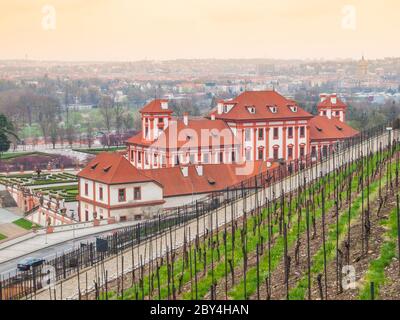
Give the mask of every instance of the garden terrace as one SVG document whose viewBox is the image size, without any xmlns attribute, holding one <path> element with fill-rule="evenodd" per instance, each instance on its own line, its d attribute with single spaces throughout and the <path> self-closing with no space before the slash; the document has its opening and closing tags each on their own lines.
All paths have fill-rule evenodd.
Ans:
<svg viewBox="0 0 400 320">
<path fill-rule="evenodd" d="M 56 198 L 63 199 L 67 202 L 75 202 L 78 194 L 78 186 L 79 185 L 75 184 L 74 185 L 60 186 L 55 186 L 35 189 L 35 191 L 37 191 L 52 198 Z"/>
<path fill-rule="evenodd" d="M 39 168 L 42 169 L 47 169 L 50 165 L 52 169 L 71 168 L 76 167 L 76 162 L 73 158 L 62 155 L 54 154 L 49 154 L 38 152 L 18 152 L 14 153 L 2 153 L 0 160 L 0 172 L 10 172 L 29 171 L 33 171 Z"/>
<path fill-rule="evenodd" d="M 42 173 L 38 176 L 36 173 L 30 174 L 24 174 L 4 175 L 0 175 L 0 183 L 6 185 L 19 185 L 27 187 L 34 187 L 44 185 L 59 184 L 72 183 L 77 182 L 77 177 L 73 174 L 65 172 L 58 173 Z"/>
</svg>

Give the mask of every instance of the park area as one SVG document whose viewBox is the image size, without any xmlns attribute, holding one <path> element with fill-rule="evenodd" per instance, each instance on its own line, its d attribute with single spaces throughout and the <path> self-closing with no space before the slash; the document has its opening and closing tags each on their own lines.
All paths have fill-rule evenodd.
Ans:
<svg viewBox="0 0 400 320">
<path fill-rule="evenodd" d="M 0 175 L 0 184 L 6 185 L 9 184 L 15 184 L 28 187 L 34 187 L 44 185 L 58 184 L 69 183 L 77 182 L 77 177 L 73 174 L 65 172 L 60 172 L 58 173 L 40 173 L 40 175 L 36 174 L 37 173 L 24 174 L 4 175 Z"/>
<path fill-rule="evenodd" d="M 8 152 L 0 155 L 0 172 L 26 171 L 30 170 L 43 169 L 47 169 L 49 166 L 53 169 L 70 168 L 76 167 L 76 161 L 72 158 L 67 156 L 56 154 L 51 154 L 40 152 Z"/>
<path fill-rule="evenodd" d="M 0 175 L 0 184 L 7 185 L 18 185 L 32 189 L 36 192 L 39 192 L 45 196 L 48 196 L 55 199 L 63 200 L 66 202 L 72 202 L 76 201 L 76 197 L 78 194 L 78 184 L 76 175 L 68 172 L 60 172 L 56 173 L 40 173 L 40 176 L 36 173 L 7 175 Z"/>
</svg>

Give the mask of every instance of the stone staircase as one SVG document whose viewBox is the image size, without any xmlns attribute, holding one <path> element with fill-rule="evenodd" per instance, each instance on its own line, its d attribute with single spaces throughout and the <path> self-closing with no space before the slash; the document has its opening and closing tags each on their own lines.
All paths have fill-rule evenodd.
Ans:
<svg viewBox="0 0 400 320">
<path fill-rule="evenodd" d="M 17 207 L 17 204 L 13 198 L 8 191 L 4 190 L 5 191 L 0 191 L 0 207 L 5 208 Z"/>
</svg>

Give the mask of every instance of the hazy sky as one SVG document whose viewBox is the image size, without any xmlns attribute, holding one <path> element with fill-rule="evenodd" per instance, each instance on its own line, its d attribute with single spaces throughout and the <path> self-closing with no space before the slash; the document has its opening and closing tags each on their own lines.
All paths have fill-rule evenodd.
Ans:
<svg viewBox="0 0 400 320">
<path fill-rule="evenodd" d="M 400 0 L 394 0 L 118 0 L 0 0 L 0 59 L 22 59 L 27 55 L 30 59 L 73 60 L 129 60 L 152 59 L 208 58 L 359 58 L 363 53 L 369 58 L 400 56 L 400 44 L 398 40 L 400 29 Z M 51 12 L 46 5 L 55 8 L 55 21 Z"/>
</svg>

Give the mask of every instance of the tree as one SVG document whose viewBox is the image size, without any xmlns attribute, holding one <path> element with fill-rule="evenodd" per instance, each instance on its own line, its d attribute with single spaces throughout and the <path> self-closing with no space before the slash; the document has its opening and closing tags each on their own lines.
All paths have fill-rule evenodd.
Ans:
<svg viewBox="0 0 400 320">
<path fill-rule="evenodd" d="M 66 130 L 66 137 L 69 144 L 71 148 L 72 148 L 75 138 L 75 129 L 73 125 L 72 124 L 68 124 Z"/>
<path fill-rule="evenodd" d="M 91 148 L 93 143 L 94 137 L 94 133 L 92 124 L 89 120 L 85 125 L 86 129 L 86 138 L 89 149 Z"/>
<path fill-rule="evenodd" d="M 15 133 L 13 125 L 7 118 L 4 114 L 0 114 L 0 154 L 3 152 L 8 151 L 12 142 L 8 139 L 11 137 L 15 137 L 17 139 L 18 139 L 17 135 Z"/>
<path fill-rule="evenodd" d="M 50 139 L 54 150 L 57 142 L 58 134 L 58 124 L 56 122 L 52 122 L 50 125 L 50 130 L 49 128 L 50 135 Z"/>
<path fill-rule="evenodd" d="M 99 106 L 99 110 L 104 122 L 105 128 L 107 132 L 107 146 L 111 145 L 110 144 L 109 141 L 109 136 L 111 132 L 111 129 L 113 121 L 113 114 L 114 100 L 112 97 L 108 96 L 103 96 L 100 101 Z"/>
</svg>

